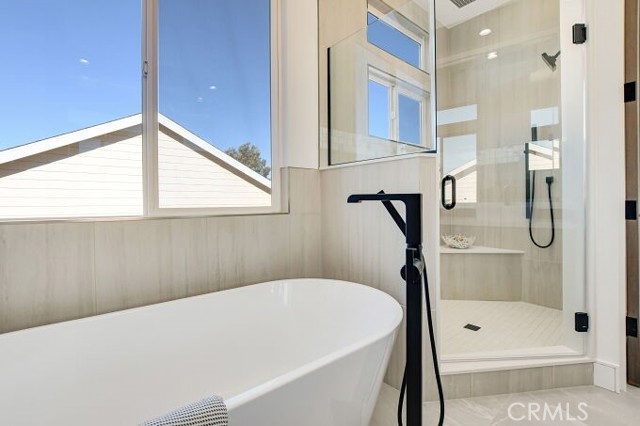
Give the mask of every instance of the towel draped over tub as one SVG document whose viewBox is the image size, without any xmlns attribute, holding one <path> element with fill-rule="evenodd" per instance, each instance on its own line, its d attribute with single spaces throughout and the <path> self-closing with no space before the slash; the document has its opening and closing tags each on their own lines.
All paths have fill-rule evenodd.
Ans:
<svg viewBox="0 0 640 426">
<path fill-rule="evenodd" d="M 144 422 L 139 426 L 228 426 L 228 415 L 227 408 L 222 398 L 217 396 L 211 396 L 195 403 L 183 407 L 152 420 Z"/>
</svg>

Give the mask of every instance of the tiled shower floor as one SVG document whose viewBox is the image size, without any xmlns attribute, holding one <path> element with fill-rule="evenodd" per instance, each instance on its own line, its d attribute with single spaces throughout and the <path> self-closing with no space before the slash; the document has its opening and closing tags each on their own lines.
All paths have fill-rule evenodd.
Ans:
<svg viewBox="0 0 640 426">
<path fill-rule="evenodd" d="M 562 311 L 523 302 L 476 301 L 458 300 L 441 300 L 440 304 L 441 314 L 441 353 L 444 358 L 462 356 L 469 354 L 504 352 L 517 354 L 522 349 L 545 347 L 551 348 L 556 347 L 560 351 L 567 351 L 562 345 Z M 481 327 L 477 332 L 464 328 L 468 323 Z"/>
</svg>

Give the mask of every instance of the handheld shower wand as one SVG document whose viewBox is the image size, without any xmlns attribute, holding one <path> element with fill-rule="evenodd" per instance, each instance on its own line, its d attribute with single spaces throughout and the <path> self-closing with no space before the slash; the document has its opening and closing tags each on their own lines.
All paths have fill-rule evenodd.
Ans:
<svg viewBox="0 0 640 426">
<path fill-rule="evenodd" d="M 421 281 L 424 280 L 427 321 L 429 331 L 432 355 L 440 401 L 440 410 L 439 425 L 443 426 L 445 411 L 443 390 L 439 370 L 428 286 L 428 280 L 426 266 L 422 253 L 422 194 L 387 194 L 381 191 L 376 194 L 358 194 L 349 196 L 347 203 L 359 203 L 363 201 L 381 201 L 396 224 L 406 237 L 405 264 L 401 270 L 401 274 L 406 283 L 407 324 L 406 331 L 406 363 L 398 408 L 398 425 L 402 426 L 402 406 L 406 387 L 407 396 L 407 426 L 422 426 L 422 299 Z M 405 204 L 406 216 L 405 222 L 390 201 L 400 201 Z"/>
<path fill-rule="evenodd" d="M 545 244 L 537 242 L 533 234 L 533 218 L 535 198 L 536 175 L 536 171 L 532 170 L 532 177 L 530 207 L 528 219 L 529 219 L 529 232 L 530 238 L 534 245 L 543 249 L 549 248 L 553 243 L 555 239 L 555 224 L 553 203 L 552 196 L 552 185 L 554 182 L 553 176 L 547 176 L 545 180 L 547 185 L 549 208 L 551 224 L 551 236 L 549 242 Z"/>
</svg>

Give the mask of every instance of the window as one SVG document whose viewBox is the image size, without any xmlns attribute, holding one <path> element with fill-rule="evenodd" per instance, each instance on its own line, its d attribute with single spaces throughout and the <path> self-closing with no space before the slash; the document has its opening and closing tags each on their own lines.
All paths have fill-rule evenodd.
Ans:
<svg viewBox="0 0 640 426">
<path fill-rule="evenodd" d="M 273 204 L 271 162 L 272 62 L 271 0 L 235 0 L 231 3 L 212 0 L 94 0 L 7 0 L 0 15 L 0 94 L 0 219 L 232 213 L 238 211 L 271 211 Z"/>
<path fill-rule="evenodd" d="M 58 0 L 4 1 L 0 18 L 0 153 L 0 218 L 91 216 L 115 215 L 120 216 L 142 215 L 143 211 L 141 113 L 140 59 L 141 45 L 141 11 L 139 3 L 126 0 L 110 1 Z"/>
<path fill-rule="evenodd" d="M 270 80 L 271 76 L 270 33 L 270 2 L 266 0 L 203 1 L 199 0 L 159 0 L 159 7 L 159 147 L 159 208 L 226 207 L 258 207 L 271 205 L 270 163 L 271 159 Z M 239 164 L 224 153 L 237 152 L 248 141 L 256 157 L 263 157 L 264 167 L 258 158 L 251 158 L 251 151 L 244 154 L 245 165 Z"/>
<path fill-rule="evenodd" d="M 422 107 L 420 99 L 409 94 L 404 94 L 400 93 L 398 96 L 398 114 L 399 140 L 416 145 L 420 144 L 421 138 L 421 111 Z"/>
<path fill-rule="evenodd" d="M 374 68 L 369 66 L 368 97 L 368 107 L 369 135 L 378 138 L 387 139 L 414 145 L 426 146 L 428 115 L 427 106 L 427 94 L 419 88 Z"/>
<path fill-rule="evenodd" d="M 427 38 L 426 33 L 400 14 L 392 12 L 381 18 L 379 12 L 376 14 L 369 12 L 367 18 L 368 22 L 367 31 L 367 38 L 368 42 L 374 45 L 409 64 L 417 68 L 426 69 L 426 62 L 425 47 Z"/>
<path fill-rule="evenodd" d="M 391 119 L 390 98 L 391 87 L 370 79 L 369 84 L 369 135 L 384 139 L 391 139 L 390 126 Z"/>
</svg>

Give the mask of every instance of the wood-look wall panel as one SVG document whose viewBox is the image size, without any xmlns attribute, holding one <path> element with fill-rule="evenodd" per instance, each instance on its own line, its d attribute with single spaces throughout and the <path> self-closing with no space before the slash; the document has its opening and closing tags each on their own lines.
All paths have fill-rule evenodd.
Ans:
<svg viewBox="0 0 640 426">
<path fill-rule="evenodd" d="M 68 320 L 281 278 L 321 277 L 320 171 L 308 169 L 291 169 L 288 174 L 291 214 L 238 216 L 180 219 L 157 219 L 103 222 L 0 225 L 0 333 Z"/>
<path fill-rule="evenodd" d="M 94 283 L 95 274 L 94 263 L 94 230 L 92 224 L 80 223 L 56 224 L 46 224 L 24 225 L 16 224 L 0 225 L 0 333 L 93 315 L 97 313 Z"/>
<path fill-rule="evenodd" d="M 441 298 L 447 300 L 475 300 L 498 301 L 522 301 L 522 276 L 523 260 L 521 255 L 493 254 L 473 254 L 457 253 L 455 254 L 441 254 Z"/>
<path fill-rule="evenodd" d="M 175 246 L 176 242 L 172 241 L 171 233 L 172 220 L 155 220 L 138 222 L 114 222 L 96 223 L 96 292 L 99 313 L 103 313 L 181 298 L 187 296 L 186 280 L 182 277 L 176 278 L 180 271 L 173 272 L 172 251 L 185 248 Z"/>
<path fill-rule="evenodd" d="M 382 189 L 389 193 L 423 193 L 423 236 L 426 261 L 431 282 L 430 294 L 434 310 L 437 292 L 434 284 L 439 273 L 438 255 L 433 249 L 438 246 L 437 211 L 434 204 L 438 202 L 436 159 L 432 157 L 400 158 L 387 161 L 335 168 L 321 171 L 322 211 L 322 266 L 324 277 L 358 282 L 382 290 L 394 297 L 401 305 L 405 305 L 406 297 L 404 283 L 398 272 L 405 261 L 404 254 L 405 243 L 404 237 L 386 211 L 380 203 L 346 204 L 347 196 L 356 193 L 375 193 Z M 386 382 L 397 388 L 401 383 L 405 357 L 404 321 L 398 333 L 385 378 Z M 427 346 L 428 332 L 424 324 L 424 355 L 425 389 L 433 385 L 431 378 L 433 373 L 430 351 Z M 402 205 L 398 203 L 397 208 L 403 213 Z M 433 318 L 438 318 L 433 310 Z"/>
</svg>

